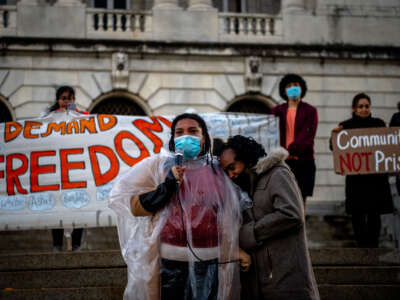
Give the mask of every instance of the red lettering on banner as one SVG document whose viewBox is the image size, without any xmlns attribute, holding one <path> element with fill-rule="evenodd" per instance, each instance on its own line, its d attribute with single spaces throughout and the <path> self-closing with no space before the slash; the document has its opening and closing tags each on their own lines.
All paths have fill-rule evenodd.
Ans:
<svg viewBox="0 0 400 300">
<path fill-rule="evenodd" d="M 117 152 L 120 157 L 127 165 L 132 166 L 139 162 L 143 159 L 149 156 L 149 152 L 145 146 L 136 136 L 129 132 L 125 131 L 120 131 L 117 135 L 114 140 L 115 148 Z M 122 146 L 122 141 L 125 139 L 129 139 L 133 141 L 138 147 L 140 151 L 140 155 L 136 158 L 132 157 L 126 153 Z"/>
<path fill-rule="evenodd" d="M 118 159 L 114 153 L 113 150 L 108 147 L 104 146 L 97 145 L 89 147 L 89 154 L 91 162 L 92 171 L 96 186 L 104 185 L 113 179 L 118 175 L 119 169 L 119 164 Z M 103 174 L 101 173 L 99 165 L 96 154 L 98 153 L 102 154 L 107 157 L 110 163 L 110 169 Z"/>
<path fill-rule="evenodd" d="M 55 156 L 57 151 L 40 151 L 36 152 L 32 152 L 30 162 L 30 171 L 31 193 L 36 192 L 40 192 L 52 190 L 59 190 L 59 184 L 50 185 L 46 185 L 40 186 L 38 182 L 38 178 L 39 174 L 50 173 L 55 173 L 55 165 L 39 165 L 39 158 L 46 156 Z"/>
<path fill-rule="evenodd" d="M 157 116 L 157 118 L 170 128 L 171 128 L 172 124 L 170 121 L 160 116 Z"/>
<path fill-rule="evenodd" d="M 142 132 L 152 141 L 154 145 L 154 150 L 153 148 L 154 153 L 159 153 L 161 148 L 163 144 L 162 140 L 159 137 L 152 133 L 152 131 L 161 132 L 162 132 L 163 129 L 158 120 L 153 116 L 151 116 L 152 123 L 140 119 L 133 121 L 133 124 Z"/>
<path fill-rule="evenodd" d="M 369 156 L 372 155 L 372 152 L 364 152 L 366 153 L 361 153 L 361 156 L 365 157 L 366 165 L 366 171 L 370 171 L 370 169 Z"/>
<path fill-rule="evenodd" d="M 109 115 L 101 114 L 97 116 L 98 121 L 100 130 L 103 131 L 104 131 L 108 130 L 112 128 L 117 124 L 117 120 L 115 116 Z M 106 119 L 108 119 L 107 123 L 106 120 Z"/>
<path fill-rule="evenodd" d="M 16 154 L 11 154 L 7 156 L 6 161 L 7 187 L 7 191 L 8 195 L 15 195 L 14 186 L 15 185 L 19 194 L 28 194 L 27 190 L 23 189 L 20 182 L 19 177 L 21 175 L 25 174 L 28 168 L 28 160 L 26 156 L 22 154 L 18 153 L 14 153 Z M 15 159 L 19 159 L 22 163 L 22 165 L 18 168 L 14 169 L 13 166 L 13 160 Z"/>
<path fill-rule="evenodd" d="M 4 178 L 4 170 L 0 170 L 0 178 Z M 0 155 L 0 163 L 3 163 L 4 161 L 4 155 Z"/>
<path fill-rule="evenodd" d="M 346 172 L 345 171 L 344 167 L 346 167 L 348 172 L 358 172 L 365 166 L 366 171 L 370 171 L 369 160 L 369 156 L 372 155 L 372 152 L 368 152 L 362 153 L 357 152 L 353 153 L 346 153 L 346 157 L 345 159 L 341 153 L 339 156 L 339 161 L 341 172 L 342 173 Z"/>
<path fill-rule="evenodd" d="M 68 122 L 67 125 L 67 134 L 72 134 L 72 132 L 73 130 L 75 134 L 78 134 L 79 132 L 79 126 L 77 121 L 75 120 Z"/>
<path fill-rule="evenodd" d="M 94 119 L 94 117 L 90 117 L 89 119 L 80 119 L 80 133 L 84 133 L 86 129 L 89 133 L 97 133 L 96 127 Z"/>
<path fill-rule="evenodd" d="M 357 172 L 361 169 L 362 165 L 361 157 L 359 153 L 354 153 L 352 156 L 351 163 L 352 161 L 352 166 L 355 172 Z M 355 157 L 356 158 L 358 159 L 358 166 L 356 167 Z"/>
<path fill-rule="evenodd" d="M 69 179 L 69 170 L 74 169 L 85 169 L 85 164 L 83 161 L 75 162 L 69 162 L 68 159 L 68 155 L 81 154 L 83 153 L 83 148 L 76 148 L 74 149 L 60 149 L 61 174 L 61 178 L 62 188 L 63 189 L 86 188 L 87 184 L 86 181 L 79 181 L 71 182 Z"/>
<path fill-rule="evenodd" d="M 32 134 L 31 131 L 33 129 L 37 129 L 41 127 L 42 123 L 43 122 L 27 121 L 25 122 L 24 133 L 24 137 L 28 139 L 35 139 L 39 137 L 39 135 L 37 134 Z"/>
<path fill-rule="evenodd" d="M 342 173 L 344 173 L 345 172 L 343 167 L 343 163 L 347 168 L 349 172 L 350 171 L 351 173 L 352 169 L 350 153 L 346 153 L 346 156 L 347 160 L 346 162 L 342 155 L 339 155 L 339 161 L 341 172 Z"/>
<path fill-rule="evenodd" d="M 22 130 L 22 126 L 20 123 L 16 122 L 6 122 L 5 125 L 4 135 L 4 139 L 6 143 L 14 139 L 20 134 Z"/>
<path fill-rule="evenodd" d="M 66 123 L 67 122 L 63 121 L 59 123 L 48 123 L 47 131 L 40 136 L 45 137 L 46 137 L 52 134 L 53 131 L 57 131 L 56 132 L 60 131 L 61 135 L 65 135 L 66 127 Z"/>
</svg>

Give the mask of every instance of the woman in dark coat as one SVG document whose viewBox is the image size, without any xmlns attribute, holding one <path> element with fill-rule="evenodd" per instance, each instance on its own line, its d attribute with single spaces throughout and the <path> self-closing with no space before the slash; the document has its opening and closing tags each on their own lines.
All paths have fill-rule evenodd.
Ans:
<svg viewBox="0 0 400 300">
<path fill-rule="evenodd" d="M 381 224 L 380 214 L 393 213 L 393 206 L 391 193 L 387 174 L 364 174 L 360 175 L 346 175 L 345 191 L 346 199 L 346 212 L 352 216 L 353 229 L 358 246 L 363 247 L 374 248 L 378 247 Z M 363 93 L 355 95 L 352 104 L 353 115 L 352 118 L 341 122 L 337 128 L 333 129 L 333 132 L 337 132 L 343 129 L 368 128 L 382 127 L 386 126 L 384 121 L 378 118 L 371 117 L 371 101 L 369 96 Z"/>
<path fill-rule="evenodd" d="M 289 153 L 283 148 L 279 148 L 266 155 L 262 146 L 252 139 L 238 135 L 230 138 L 222 151 L 220 158 L 221 165 L 232 180 L 249 193 L 253 201 L 253 207 L 245 211 L 243 217 L 243 224 L 240 231 L 240 247 L 251 255 L 252 263 L 247 273 L 241 273 L 241 280 L 242 288 L 241 299 L 252 300 L 319 300 L 319 294 L 312 267 L 307 245 L 304 215 L 304 209 L 301 194 L 293 174 L 284 162 Z"/>
</svg>

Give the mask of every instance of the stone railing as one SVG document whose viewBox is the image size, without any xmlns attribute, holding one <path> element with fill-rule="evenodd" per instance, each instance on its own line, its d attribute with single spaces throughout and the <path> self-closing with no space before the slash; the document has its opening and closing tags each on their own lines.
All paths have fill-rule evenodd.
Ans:
<svg viewBox="0 0 400 300">
<path fill-rule="evenodd" d="M 149 35 L 151 31 L 152 23 L 151 12 L 135 12 L 127 10 L 117 10 L 95 9 L 87 9 L 86 11 L 87 37 L 103 38 L 130 39 L 135 38 L 142 39 Z"/>
<path fill-rule="evenodd" d="M 274 16 L 262 14 L 253 14 L 231 13 L 219 13 L 219 33 L 221 41 L 234 41 L 253 42 L 263 40 L 278 39 L 282 39 L 282 18 L 279 16 Z"/>
<path fill-rule="evenodd" d="M 16 6 L 0 6 L 0 35 L 5 36 L 16 35 L 16 31 L 17 15 Z"/>
</svg>

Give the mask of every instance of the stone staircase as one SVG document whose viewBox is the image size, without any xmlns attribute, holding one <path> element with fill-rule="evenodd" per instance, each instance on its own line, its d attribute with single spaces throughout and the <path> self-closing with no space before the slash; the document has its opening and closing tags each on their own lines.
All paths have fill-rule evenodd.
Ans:
<svg viewBox="0 0 400 300">
<path fill-rule="evenodd" d="M 11 254 L 7 253 L 0 254 L 0 299 L 122 299 L 123 292 L 126 281 L 126 267 L 119 250 L 105 250 L 101 251 L 22 253 Z M 322 300 L 362 300 L 378 299 L 391 300 L 400 300 L 400 254 L 398 250 L 388 249 L 322 248 L 318 249 L 311 248 L 310 253 Z"/>
</svg>

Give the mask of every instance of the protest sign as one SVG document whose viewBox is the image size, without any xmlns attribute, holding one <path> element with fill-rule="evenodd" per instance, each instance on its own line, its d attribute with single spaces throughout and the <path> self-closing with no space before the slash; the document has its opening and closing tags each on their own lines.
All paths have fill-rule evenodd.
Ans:
<svg viewBox="0 0 400 300">
<path fill-rule="evenodd" d="M 0 124 L 0 230 L 33 229 L 63 227 L 90 227 L 115 225 L 115 215 L 107 206 L 107 199 L 114 180 L 131 166 L 151 155 L 159 153 L 163 147 L 168 146 L 172 116 L 150 116 L 82 115 L 70 112 L 56 112 L 44 118 Z M 231 135 L 240 134 L 252 137 L 263 145 L 268 150 L 279 145 L 279 133 L 277 120 L 274 116 L 250 114 L 215 113 L 200 115 L 206 120 L 211 136 L 226 139 Z"/>
<path fill-rule="evenodd" d="M 332 140 L 334 163 L 335 173 L 352 175 L 353 174 L 393 173 L 400 173 L 400 127 L 380 127 L 382 128 L 346 129 L 332 135 Z"/>
</svg>

